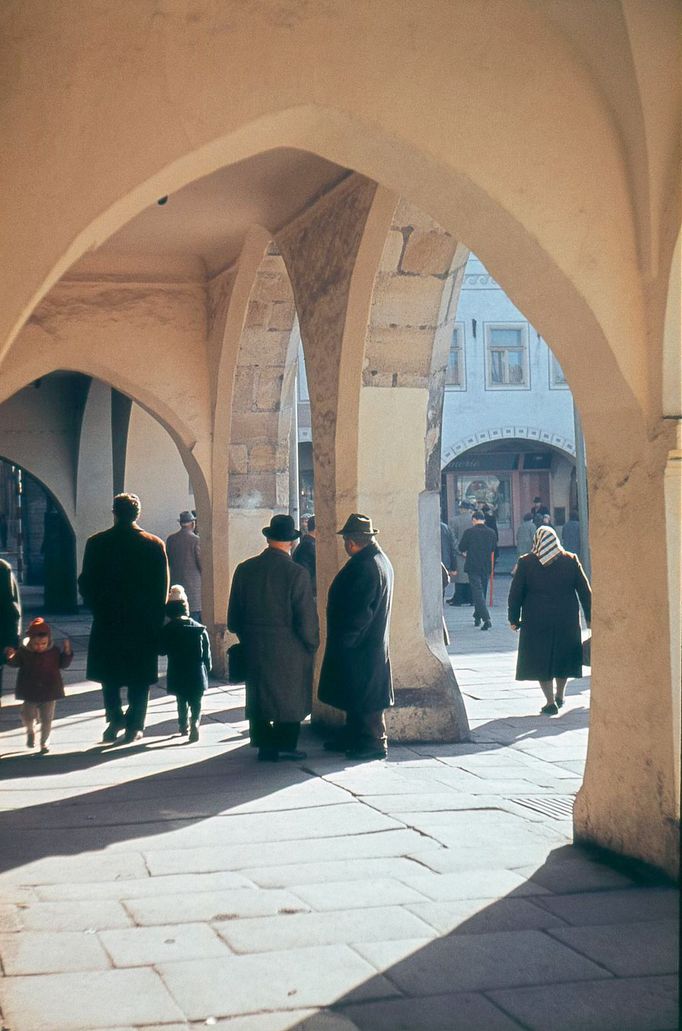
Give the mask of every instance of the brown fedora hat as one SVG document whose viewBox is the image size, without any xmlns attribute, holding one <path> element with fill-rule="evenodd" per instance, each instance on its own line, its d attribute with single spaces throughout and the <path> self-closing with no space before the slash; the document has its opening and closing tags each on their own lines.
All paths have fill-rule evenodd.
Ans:
<svg viewBox="0 0 682 1031">
<path fill-rule="evenodd" d="M 373 536 L 379 532 L 378 528 L 374 527 L 372 523 L 371 517 L 363 514 L 354 513 L 349 516 L 344 525 L 337 533 L 337 535 L 346 536 L 353 536 L 360 535 Z"/>
</svg>

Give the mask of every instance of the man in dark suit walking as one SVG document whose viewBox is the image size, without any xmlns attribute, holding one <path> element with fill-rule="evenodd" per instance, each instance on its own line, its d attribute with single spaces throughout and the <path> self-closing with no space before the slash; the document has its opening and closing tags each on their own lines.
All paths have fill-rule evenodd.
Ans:
<svg viewBox="0 0 682 1031">
<path fill-rule="evenodd" d="M 93 621 L 88 650 L 87 678 L 101 683 L 107 724 L 102 740 L 106 743 L 114 743 L 120 730 L 125 730 L 124 742 L 129 743 L 143 736 L 150 685 L 158 681 L 158 647 L 160 630 L 163 624 L 169 584 L 168 567 L 164 542 L 136 525 L 141 506 L 136 494 L 123 493 L 116 496 L 113 503 L 114 526 L 91 537 L 87 540 L 78 587 L 85 603 L 92 611 Z M 128 708 L 124 716 L 121 704 L 121 689 L 127 686 Z"/>
<path fill-rule="evenodd" d="M 472 526 L 464 532 L 458 544 L 459 551 L 465 556 L 465 570 L 468 575 L 474 606 L 474 625 L 484 631 L 489 630 L 492 625 L 489 612 L 485 601 L 485 597 L 492 566 L 491 557 L 497 543 L 497 535 L 485 522 L 485 514 L 477 509 L 472 515 Z"/>
<path fill-rule="evenodd" d="M 291 560 L 291 544 L 300 536 L 290 515 L 275 515 L 262 531 L 269 545 L 261 554 L 238 565 L 234 573 L 228 606 L 227 621 L 228 629 L 237 635 L 243 647 L 246 676 L 246 713 L 249 720 L 251 743 L 259 748 L 259 761 L 306 758 L 305 753 L 297 750 L 300 723 L 312 710 L 313 658 L 319 644 L 319 626 L 309 573 Z"/>
<path fill-rule="evenodd" d="M 387 757 L 387 742 L 384 710 L 394 703 L 389 651 L 389 635 L 394 575 L 391 562 L 375 541 L 376 530 L 369 516 L 353 513 L 340 531 L 349 560 L 336 576 L 329 590 L 327 610 L 327 639 L 319 686 L 319 700 L 346 712 L 346 726 L 341 734 L 324 744 L 329 751 L 345 751 L 348 757 L 362 761 Z"/>
</svg>

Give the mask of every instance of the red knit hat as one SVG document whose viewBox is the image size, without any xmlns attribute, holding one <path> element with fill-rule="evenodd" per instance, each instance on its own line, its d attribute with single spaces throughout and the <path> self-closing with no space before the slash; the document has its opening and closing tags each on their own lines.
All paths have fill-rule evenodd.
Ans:
<svg viewBox="0 0 682 1031">
<path fill-rule="evenodd" d="M 50 636 L 51 632 L 49 624 L 42 617 L 37 617 L 30 623 L 26 631 L 27 636 L 30 637 Z"/>
</svg>

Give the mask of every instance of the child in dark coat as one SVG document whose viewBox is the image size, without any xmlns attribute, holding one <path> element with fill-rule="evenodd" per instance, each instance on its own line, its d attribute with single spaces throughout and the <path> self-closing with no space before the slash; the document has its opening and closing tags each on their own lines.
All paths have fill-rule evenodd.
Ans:
<svg viewBox="0 0 682 1031">
<path fill-rule="evenodd" d="M 41 618 L 36 618 L 28 625 L 26 638 L 18 649 L 7 647 L 5 653 L 8 664 L 19 669 L 15 691 L 16 698 L 23 701 L 21 715 L 26 731 L 26 742 L 28 749 L 35 746 L 35 719 L 40 719 L 40 752 L 45 755 L 49 750 L 49 738 L 57 700 L 66 696 L 60 671 L 70 665 L 73 657 L 71 642 L 66 638 L 61 649 L 52 643 L 50 626 Z"/>
<path fill-rule="evenodd" d="M 167 692 L 176 696 L 180 734 L 188 732 L 188 708 L 190 713 L 189 742 L 198 742 L 202 696 L 208 685 L 208 674 L 211 669 L 211 658 L 209 638 L 205 627 L 189 617 L 189 609 L 187 597 L 183 588 L 178 585 L 171 587 L 165 613 L 169 620 L 162 628 L 159 649 L 160 654 L 168 656 L 167 679 Z"/>
</svg>

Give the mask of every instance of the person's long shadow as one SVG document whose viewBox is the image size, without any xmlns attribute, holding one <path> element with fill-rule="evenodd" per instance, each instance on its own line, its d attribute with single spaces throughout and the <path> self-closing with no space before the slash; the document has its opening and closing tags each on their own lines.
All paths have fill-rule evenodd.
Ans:
<svg viewBox="0 0 682 1031">
<path fill-rule="evenodd" d="M 296 766 L 282 763 L 275 765 L 257 763 L 255 753 L 235 734 L 236 747 L 212 757 L 93 791 L 84 790 L 82 794 L 0 813 L 0 873 L 52 856 L 70 856 L 103 850 L 110 845 L 190 827 L 219 814 L 228 815 L 234 807 L 275 794 L 290 786 L 313 779 L 313 775 Z M 143 751 L 138 745 L 80 753 L 56 755 L 43 760 L 27 757 L 3 760 L 2 776 L 52 775 L 86 769 L 101 763 L 115 761 Z M 178 747 L 177 737 L 169 741 L 169 747 Z"/>
</svg>

